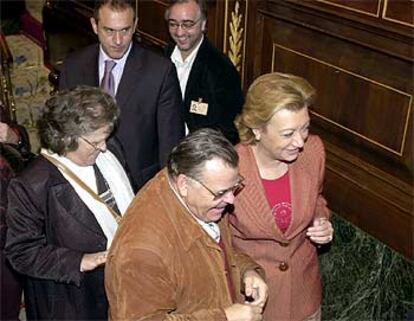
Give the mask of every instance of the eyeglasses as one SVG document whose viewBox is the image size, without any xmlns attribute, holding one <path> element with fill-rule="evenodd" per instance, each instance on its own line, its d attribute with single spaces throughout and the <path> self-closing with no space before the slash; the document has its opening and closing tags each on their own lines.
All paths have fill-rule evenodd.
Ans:
<svg viewBox="0 0 414 321">
<path fill-rule="evenodd" d="M 203 187 L 211 194 L 212 194 L 214 198 L 213 199 L 214 201 L 218 200 L 222 198 L 227 194 L 231 192 L 234 196 L 237 196 L 245 186 L 246 185 L 242 182 L 244 181 L 244 177 L 240 175 L 239 176 L 239 181 L 233 186 L 229 188 L 222 190 L 218 192 L 215 192 L 199 180 L 189 176 L 190 178 L 198 183 Z"/>
<path fill-rule="evenodd" d="M 188 30 L 192 29 L 201 19 L 201 16 L 200 18 L 194 21 L 190 20 L 185 20 L 181 22 L 180 23 L 175 20 L 171 19 L 168 20 L 168 26 L 169 28 L 174 30 L 178 28 L 178 27 L 182 27 L 180 28 L 185 31 Z"/>
<path fill-rule="evenodd" d="M 103 144 L 102 143 L 102 142 L 97 144 L 95 143 L 90 142 L 89 140 L 82 136 L 80 136 L 81 139 L 86 142 L 86 143 L 97 151 L 104 152 L 104 150 L 99 145 Z"/>
</svg>

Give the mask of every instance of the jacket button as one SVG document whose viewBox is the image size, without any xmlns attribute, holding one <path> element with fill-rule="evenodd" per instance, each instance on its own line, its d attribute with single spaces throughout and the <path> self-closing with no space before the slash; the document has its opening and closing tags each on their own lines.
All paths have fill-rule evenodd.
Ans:
<svg viewBox="0 0 414 321">
<path fill-rule="evenodd" d="M 279 265 L 279 270 L 283 272 L 287 270 L 288 270 L 289 267 L 287 263 L 285 262 L 281 262 Z"/>
</svg>

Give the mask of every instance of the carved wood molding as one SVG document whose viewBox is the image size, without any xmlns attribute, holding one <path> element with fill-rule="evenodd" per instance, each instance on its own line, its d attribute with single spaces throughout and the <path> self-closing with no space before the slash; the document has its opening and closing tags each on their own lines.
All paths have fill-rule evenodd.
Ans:
<svg viewBox="0 0 414 321">
<path fill-rule="evenodd" d="M 226 0 L 225 4 L 224 25 L 223 52 L 227 55 L 241 75 L 242 84 L 244 80 L 245 58 L 247 26 L 248 10 L 248 0 L 238 0 L 234 1 Z M 229 7 L 232 6 L 231 12 L 229 12 Z"/>
</svg>

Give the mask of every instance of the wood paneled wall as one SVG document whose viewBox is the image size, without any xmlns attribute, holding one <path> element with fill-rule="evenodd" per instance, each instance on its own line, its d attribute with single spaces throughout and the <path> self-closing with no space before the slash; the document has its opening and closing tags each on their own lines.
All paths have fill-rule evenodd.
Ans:
<svg viewBox="0 0 414 321">
<path fill-rule="evenodd" d="M 413 257 L 413 74 L 413 26 L 414 1 L 344 1 L 340 0 L 308 1 L 271 0 L 265 1 L 209 1 L 209 37 L 229 56 L 240 71 L 245 89 L 258 75 L 272 71 L 292 73 L 306 77 L 318 90 L 318 98 L 312 109 L 312 131 L 320 135 L 326 144 L 327 162 L 325 193 L 331 209 L 408 257 Z"/>
<path fill-rule="evenodd" d="M 292 73 L 305 77 L 318 89 L 318 98 L 312 109 L 312 131 L 318 133 L 325 141 L 327 152 L 327 166 L 325 192 L 331 209 L 408 257 L 413 257 L 413 51 L 413 1 L 270 1 L 260 3 L 255 12 L 255 39 L 260 39 L 260 43 L 248 42 L 247 47 L 255 46 L 260 48 L 249 51 L 250 55 L 246 57 L 247 61 L 253 61 L 252 72 L 245 72 L 253 77 L 266 72 L 275 71 Z M 245 82 L 246 86 L 252 79 L 248 78 Z"/>
</svg>

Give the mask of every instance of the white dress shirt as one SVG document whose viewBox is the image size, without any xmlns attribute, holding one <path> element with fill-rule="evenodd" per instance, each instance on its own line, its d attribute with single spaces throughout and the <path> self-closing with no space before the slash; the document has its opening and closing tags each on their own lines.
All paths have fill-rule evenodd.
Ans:
<svg viewBox="0 0 414 321">
<path fill-rule="evenodd" d="M 204 38 L 204 34 L 200 41 L 194 49 L 187 58 L 183 61 L 181 53 L 177 46 L 175 46 L 174 50 L 171 56 L 171 60 L 174 64 L 176 66 L 177 74 L 179 81 L 183 100 L 185 96 L 185 91 L 191 69 L 194 62 L 199 49 Z"/>
</svg>

